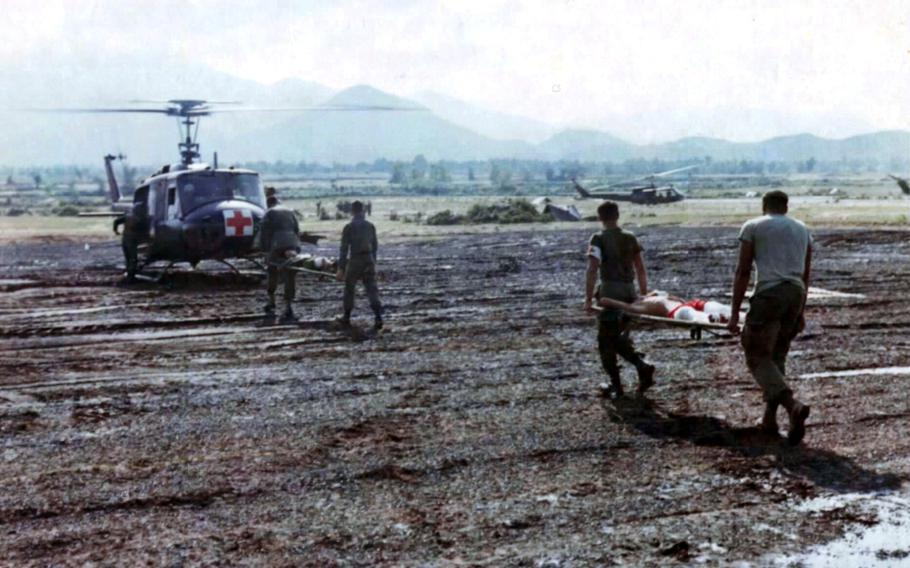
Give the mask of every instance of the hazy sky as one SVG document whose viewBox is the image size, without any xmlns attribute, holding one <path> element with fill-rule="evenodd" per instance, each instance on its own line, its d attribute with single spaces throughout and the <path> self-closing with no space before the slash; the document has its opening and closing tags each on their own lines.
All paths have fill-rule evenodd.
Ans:
<svg viewBox="0 0 910 568">
<path fill-rule="evenodd" d="M 360 1 L 305 2 L 220 0 L 180 1 L 2 0 L 5 38 L 0 44 L 0 66 L 45 62 L 102 69 L 105 56 L 112 54 L 191 58 L 231 74 L 267 83 L 294 76 L 339 88 L 363 82 L 400 95 L 430 89 L 499 110 L 533 117 L 553 124 L 634 131 L 636 120 L 645 126 L 631 136 L 645 140 L 674 135 L 640 116 L 670 116 L 691 134 L 725 135 L 742 138 L 766 129 L 785 129 L 792 117 L 813 117 L 823 136 L 849 135 L 861 130 L 910 127 L 910 0 L 742 1 L 518 1 L 484 0 L 476 2 Z M 738 130 L 725 123 L 739 120 L 776 122 Z"/>
</svg>

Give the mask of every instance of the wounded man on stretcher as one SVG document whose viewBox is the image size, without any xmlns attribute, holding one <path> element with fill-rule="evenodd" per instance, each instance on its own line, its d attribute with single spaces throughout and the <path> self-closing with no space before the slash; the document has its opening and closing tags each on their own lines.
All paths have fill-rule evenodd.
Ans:
<svg viewBox="0 0 910 568">
<path fill-rule="evenodd" d="M 722 324 L 729 321 L 731 314 L 731 307 L 714 301 L 696 300 L 687 300 L 673 296 L 663 291 L 653 291 L 636 299 L 634 303 L 629 303 L 609 298 L 599 298 L 598 302 L 602 307 L 618 309 L 630 314 L 661 317 L 699 324 Z"/>
<path fill-rule="evenodd" d="M 303 253 L 298 253 L 290 249 L 285 255 L 286 259 L 281 265 L 291 269 L 303 269 L 310 272 L 322 272 L 327 274 L 334 275 L 336 271 L 336 261 L 330 258 Z"/>
</svg>

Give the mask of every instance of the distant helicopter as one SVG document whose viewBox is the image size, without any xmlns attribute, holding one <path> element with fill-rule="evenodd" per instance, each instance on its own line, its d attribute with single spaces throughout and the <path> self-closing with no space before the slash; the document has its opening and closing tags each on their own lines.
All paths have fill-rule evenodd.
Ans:
<svg viewBox="0 0 910 568">
<path fill-rule="evenodd" d="M 216 260 L 236 269 L 227 259 L 246 259 L 263 268 L 254 257 L 259 252 L 255 238 L 266 209 L 266 198 L 259 174 L 251 170 L 232 167 L 218 168 L 216 152 L 213 165 L 196 162 L 200 155 L 197 139 L 200 117 L 222 112 L 271 111 L 395 111 L 424 110 L 420 108 L 362 105 L 321 106 L 297 108 L 239 108 L 215 109 L 210 105 L 235 105 L 239 102 L 175 99 L 166 101 L 131 101 L 135 103 L 163 104 L 165 108 L 115 108 L 47 109 L 51 112 L 78 113 L 149 113 L 177 117 L 183 139 L 178 144 L 182 162 L 165 166 L 139 183 L 130 197 L 122 195 L 111 163 L 118 157 L 108 154 L 104 159 L 112 211 L 102 215 L 145 215 L 147 234 L 140 235 L 139 260 L 137 270 L 159 261 L 169 262 L 162 275 L 175 263 L 188 262 L 194 267 L 202 260 Z M 301 240 L 315 244 L 319 237 L 302 232 Z"/>
<path fill-rule="evenodd" d="M 586 199 L 593 198 L 605 200 L 633 202 L 637 204 L 652 205 L 677 202 L 684 200 L 685 196 L 681 193 L 671 184 L 659 186 L 654 181 L 659 178 L 699 167 L 695 165 L 684 167 L 657 173 L 648 176 L 611 185 L 607 185 L 590 188 L 586 188 L 579 184 L 575 178 L 571 180 L 578 195 L 577 199 Z M 608 188 L 624 189 L 621 191 L 600 191 Z M 641 181 L 646 181 L 647 185 L 640 185 Z"/>
<path fill-rule="evenodd" d="M 910 182 L 906 179 L 896 176 L 889 174 L 889 177 L 896 181 L 896 182 L 902 191 L 905 195 L 910 195 Z"/>
</svg>

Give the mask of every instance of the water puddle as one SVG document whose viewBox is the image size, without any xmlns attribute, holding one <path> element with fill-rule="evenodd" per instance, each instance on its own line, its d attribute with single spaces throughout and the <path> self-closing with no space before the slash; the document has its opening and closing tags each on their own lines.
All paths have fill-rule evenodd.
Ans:
<svg viewBox="0 0 910 568">
<path fill-rule="evenodd" d="M 800 506 L 800 510 L 820 515 L 848 507 L 860 511 L 876 521 L 872 526 L 855 525 L 847 530 L 847 534 L 841 539 L 815 547 L 794 556 L 776 559 L 775 564 L 779 566 L 822 567 L 843 566 L 882 567 L 910 567 L 910 497 L 906 493 L 886 495 L 851 494 L 808 500 Z"/>
<path fill-rule="evenodd" d="M 841 292 L 837 291 L 814 287 L 809 287 L 808 294 L 808 299 L 821 298 L 848 298 L 861 299 L 866 297 L 865 294 Z"/>
<path fill-rule="evenodd" d="M 910 366 L 897 366 L 895 367 L 885 367 L 875 368 L 855 369 L 836 371 L 825 371 L 800 375 L 799 378 L 803 379 L 836 378 L 862 376 L 875 375 L 906 375 L 910 374 Z"/>
<path fill-rule="evenodd" d="M 29 287 L 37 285 L 37 281 L 25 279 L 0 279 L 0 292 L 11 292 L 25 287 Z"/>
</svg>

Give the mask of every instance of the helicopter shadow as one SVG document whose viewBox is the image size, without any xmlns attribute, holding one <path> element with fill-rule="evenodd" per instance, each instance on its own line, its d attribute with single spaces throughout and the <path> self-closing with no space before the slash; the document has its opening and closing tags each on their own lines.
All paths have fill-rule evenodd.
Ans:
<svg viewBox="0 0 910 568">
<path fill-rule="evenodd" d="M 904 476 L 888 473 L 881 473 L 862 467 L 850 458 L 828 450 L 803 445 L 789 446 L 785 438 L 766 433 L 757 427 L 738 427 L 714 416 L 679 414 L 664 410 L 654 402 L 644 398 L 623 398 L 604 403 L 611 421 L 627 425 L 652 438 L 682 440 L 701 446 L 724 448 L 740 457 L 751 458 L 774 456 L 773 467 L 790 477 L 803 477 L 817 486 L 839 493 L 864 493 L 899 489 L 905 480 Z"/>
</svg>

